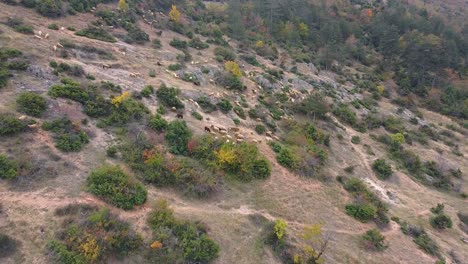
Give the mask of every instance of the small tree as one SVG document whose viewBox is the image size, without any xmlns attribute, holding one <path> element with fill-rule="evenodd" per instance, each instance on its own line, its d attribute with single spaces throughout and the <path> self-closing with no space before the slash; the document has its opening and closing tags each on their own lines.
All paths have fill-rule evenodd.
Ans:
<svg viewBox="0 0 468 264">
<path fill-rule="evenodd" d="M 175 23 L 179 23 L 180 21 L 181 12 L 178 10 L 176 5 L 172 5 L 171 12 L 170 10 L 169 15 L 170 21 L 171 21 Z"/>
<path fill-rule="evenodd" d="M 294 263 L 301 264 L 315 263 L 314 264 L 324 263 L 323 255 L 327 248 L 329 240 L 328 236 L 323 236 L 322 228 L 320 224 L 316 224 L 311 226 L 306 226 L 303 233 L 301 237 L 303 241 L 302 243 L 301 250 L 298 254 L 294 255 Z"/>
<path fill-rule="evenodd" d="M 237 77 L 241 77 L 242 76 L 242 72 L 239 67 L 239 66 L 236 62 L 232 61 L 226 61 L 224 65 L 225 70 L 229 72 L 233 75 Z"/>
<path fill-rule="evenodd" d="M 127 3 L 126 0 L 119 0 L 118 5 L 118 9 L 125 12 L 129 9 L 127 8 L 129 8 Z"/>
<path fill-rule="evenodd" d="M 276 236 L 278 240 L 284 239 L 283 238 L 286 233 L 286 230 L 287 224 L 283 219 L 279 219 L 275 221 L 274 230 Z"/>
</svg>

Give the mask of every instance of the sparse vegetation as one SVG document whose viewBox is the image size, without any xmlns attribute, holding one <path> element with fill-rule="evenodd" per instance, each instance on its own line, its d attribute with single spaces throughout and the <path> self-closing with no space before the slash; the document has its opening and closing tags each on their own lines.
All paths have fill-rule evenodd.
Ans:
<svg viewBox="0 0 468 264">
<path fill-rule="evenodd" d="M 87 28 L 85 28 L 76 32 L 75 35 L 81 36 L 89 38 L 113 43 L 118 41 L 112 36 L 112 35 L 105 30 L 105 29 L 89 25 Z"/>
</svg>

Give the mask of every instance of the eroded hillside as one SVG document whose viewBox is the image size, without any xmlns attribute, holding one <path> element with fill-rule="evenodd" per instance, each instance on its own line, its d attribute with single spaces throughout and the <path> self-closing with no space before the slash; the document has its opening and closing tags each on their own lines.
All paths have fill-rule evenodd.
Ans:
<svg viewBox="0 0 468 264">
<path fill-rule="evenodd" d="M 22 5 L 0 4 L 0 66 L 8 71 L 5 86 L 0 88 L 0 183 L 0 260 L 4 263 L 287 263 L 305 263 L 314 259 L 328 263 L 387 263 L 468 263 L 467 161 L 466 121 L 421 108 L 417 96 L 401 96 L 393 78 L 373 79 L 371 88 L 362 86 L 373 66 L 360 64 L 348 65 L 333 63 L 334 72 L 291 57 L 285 48 L 266 41 L 256 41 L 253 48 L 222 34 L 182 34 L 175 24 L 191 25 L 181 9 L 182 18 L 179 22 L 175 13 L 141 9 L 130 24 L 116 2 L 100 4 L 88 12 L 50 18 Z M 215 15 L 224 8 L 221 4 L 206 3 Z M 373 228 L 386 239 L 382 243 L 375 235 L 362 236 Z M 452 74 L 457 86 L 466 90 L 466 81 Z M 130 1 L 130 11 L 136 6 Z"/>
</svg>

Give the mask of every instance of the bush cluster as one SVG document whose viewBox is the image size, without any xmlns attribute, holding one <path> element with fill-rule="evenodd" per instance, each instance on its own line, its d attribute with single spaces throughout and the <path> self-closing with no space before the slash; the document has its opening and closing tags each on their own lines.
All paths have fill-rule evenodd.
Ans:
<svg viewBox="0 0 468 264">
<path fill-rule="evenodd" d="M 181 101 L 177 96 L 179 94 L 179 90 L 173 87 L 168 87 L 164 84 L 163 83 L 157 91 L 156 90 L 156 95 L 160 102 L 167 107 L 174 107 L 179 109 L 184 108 L 184 104 Z"/>
<path fill-rule="evenodd" d="M 204 96 L 197 98 L 196 101 L 205 113 L 210 113 L 217 110 L 217 109 L 216 105 L 211 102 L 210 98 L 206 97 L 207 96 Z"/>
<path fill-rule="evenodd" d="M 329 144 L 329 135 L 316 127 L 312 124 L 304 124 L 294 121 L 281 123 L 283 131 L 286 131 L 283 137 L 284 141 L 284 144 L 276 144 L 272 145 L 273 150 L 277 153 L 276 158 L 279 164 L 301 175 L 308 177 L 316 176 L 328 158 L 328 153 L 324 146 L 327 147 Z M 253 114 L 250 110 L 248 114 Z"/>
<path fill-rule="evenodd" d="M 186 124 L 185 121 L 180 121 L 176 120 L 169 123 L 166 129 L 165 138 L 168 144 L 170 152 L 175 154 L 184 155 L 188 155 L 188 145 L 189 139 L 193 136 L 191 131 Z"/>
<path fill-rule="evenodd" d="M 5 47 L 1 47 L 0 50 L 0 88 L 6 87 L 7 83 L 7 82 L 10 77 L 10 68 L 11 70 L 10 64 L 8 60 L 14 58 L 18 57 L 22 55 L 21 51 L 16 49 Z"/>
<path fill-rule="evenodd" d="M 414 240 L 413 240 L 418 246 L 420 248 L 429 254 L 441 258 L 440 249 L 436 242 L 432 239 L 422 227 L 418 227 L 410 224 L 405 221 L 401 221 L 400 224 L 400 228 L 403 233 L 410 236 L 414 238 Z"/>
<path fill-rule="evenodd" d="M 74 64 L 71 65 L 66 63 L 58 63 L 54 61 L 52 61 L 51 60 L 50 65 L 54 70 L 53 72 L 56 76 L 57 75 L 60 73 L 64 72 L 73 76 L 78 77 L 85 75 L 85 72 L 82 66 Z"/>
<path fill-rule="evenodd" d="M 0 178 L 5 179 L 15 179 L 18 175 L 19 166 L 17 162 L 11 159 L 7 156 L 2 154 L 0 154 Z"/>
<path fill-rule="evenodd" d="M 381 159 L 378 159 L 374 161 L 372 165 L 372 168 L 379 178 L 384 180 L 389 178 L 393 173 L 392 167 L 388 164 L 387 164 L 385 160 Z"/>
<path fill-rule="evenodd" d="M 159 114 L 157 114 L 153 116 L 148 120 L 148 127 L 158 132 L 162 132 L 165 131 L 168 126 L 168 122 Z"/>
<path fill-rule="evenodd" d="M 146 97 L 150 97 L 154 92 L 154 87 L 152 85 L 148 85 L 146 86 L 142 89 L 140 93 L 142 95 L 140 96 Z"/>
<path fill-rule="evenodd" d="M 16 101 L 18 108 L 19 111 L 35 117 L 40 117 L 44 112 L 47 108 L 47 103 L 45 98 L 35 93 L 31 92 L 22 92 L 18 97 Z"/>
<path fill-rule="evenodd" d="M 13 135 L 26 130 L 28 126 L 27 125 L 27 121 L 23 120 L 20 120 L 16 117 L 12 115 L 8 114 L 0 114 L 0 136 L 6 136 Z"/>
<path fill-rule="evenodd" d="M 103 41 L 105 42 L 109 42 L 114 43 L 118 41 L 109 33 L 104 29 L 100 27 L 91 26 L 91 25 L 86 28 L 83 29 L 76 32 L 75 35 Z"/>
<path fill-rule="evenodd" d="M 223 98 L 216 104 L 219 109 L 224 113 L 228 113 L 229 112 L 233 109 L 233 107 L 229 100 Z"/>
<path fill-rule="evenodd" d="M 324 118 L 326 114 L 330 110 L 328 105 L 325 100 L 325 97 L 321 94 L 317 92 L 307 96 L 304 100 L 293 105 L 292 107 L 295 112 L 312 117 L 320 118 Z"/>
<path fill-rule="evenodd" d="M 173 47 L 180 50 L 184 50 L 187 49 L 188 45 L 189 44 L 185 41 L 181 40 L 177 38 L 173 38 L 170 42 L 169 44 Z"/>
<path fill-rule="evenodd" d="M 218 256 L 219 248 L 218 244 L 210 238 L 200 224 L 187 221 L 180 221 L 175 218 L 172 211 L 164 200 L 158 200 L 155 205 L 147 220 L 149 226 L 153 233 L 153 238 L 154 242 L 151 246 L 153 250 L 150 250 L 146 256 L 151 263 L 209 263 Z M 159 249 L 154 251 L 154 248 Z"/>
<path fill-rule="evenodd" d="M 243 91 L 247 88 L 246 87 L 242 82 L 240 78 L 232 74 L 228 73 L 221 73 L 216 76 L 216 83 L 230 90 Z"/>
<path fill-rule="evenodd" d="M 209 45 L 200 40 L 200 38 L 196 37 L 192 39 L 191 39 L 188 44 L 191 47 L 200 50 L 209 48 Z"/>
<path fill-rule="evenodd" d="M 95 195 L 100 197 L 107 202 L 117 207 L 124 209 L 131 209 L 136 205 L 142 205 L 146 200 L 147 196 L 147 192 L 144 186 L 140 183 L 126 174 L 117 166 L 113 166 L 105 165 L 91 172 L 91 173 L 87 179 L 87 187 L 88 191 Z"/>
<path fill-rule="evenodd" d="M 243 143 L 234 145 L 230 143 L 224 143 L 216 153 L 216 160 L 218 165 L 229 174 L 242 181 L 249 181 L 253 179 L 263 179 L 268 177 L 271 173 L 271 167 L 268 161 L 262 156 L 260 154 L 255 144 Z"/>
<path fill-rule="evenodd" d="M 386 226 L 389 222 L 388 216 L 386 214 L 388 210 L 387 205 L 383 202 L 373 193 L 372 193 L 360 179 L 352 177 L 348 179 L 344 182 L 344 187 L 356 200 L 352 203 L 346 205 L 346 213 L 351 216 L 363 222 L 368 222 L 373 220 L 379 225 Z"/>
<path fill-rule="evenodd" d="M 214 51 L 215 56 L 218 58 L 220 58 L 220 61 L 235 61 L 236 57 L 235 53 L 230 50 L 230 49 L 222 47 L 216 47 Z"/>
<path fill-rule="evenodd" d="M 369 230 L 364 234 L 361 237 L 362 243 L 365 248 L 370 250 L 381 251 L 385 250 L 388 246 L 385 242 L 385 237 L 381 234 L 379 230 L 374 228 Z"/>
<path fill-rule="evenodd" d="M 431 212 L 435 215 L 430 218 L 430 220 L 431 226 L 437 229 L 441 229 L 452 228 L 453 224 L 451 218 L 447 215 L 444 212 L 444 206 L 443 204 L 439 204 L 435 207 L 431 208 Z"/>
<path fill-rule="evenodd" d="M 95 207 L 80 204 L 78 205 L 71 205 L 64 208 L 60 208 L 55 212 L 59 216 L 64 216 L 68 217 L 64 220 L 63 229 L 56 234 L 56 237 L 48 242 L 47 247 L 51 254 L 52 260 L 56 263 L 72 264 L 81 263 L 96 263 L 107 262 L 107 258 L 116 256 L 120 258 L 138 250 L 142 244 L 142 238 L 131 228 L 129 224 L 121 220 L 107 209 L 103 209 L 99 210 Z"/>
<path fill-rule="evenodd" d="M 74 152 L 79 151 L 83 148 L 85 144 L 89 143 L 89 138 L 86 132 L 82 131 L 77 124 L 73 124 L 67 117 L 63 117 L 63 118 L 51 121 L 52 122 L 45 122 L 42 126 L 43 129 L 54 133 L 55 146 L 59 149 L 66 152 Z"/>
</svg>

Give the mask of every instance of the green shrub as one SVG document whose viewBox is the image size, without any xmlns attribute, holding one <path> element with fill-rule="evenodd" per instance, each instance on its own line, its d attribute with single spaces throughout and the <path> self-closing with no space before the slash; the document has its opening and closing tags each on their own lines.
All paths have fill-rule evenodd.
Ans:
<svg viewBox="0 0 468 264">
<path fill-rule="evenodd" d="M 156 131 L 161 132 L 162 132 L 167 128 L 168 124 L 168 123 L 161 115 L 157 114 L 156 115 L 151 117 L 148 122 L 148 127 Z"/>
<path fill-rule="evenodd" d="M 261 65 L 256 58 L 256 56 L 254 55 L 242 55 L 240 58 L 244 60 L 248 63 L 254 66 L 261 67 Z"/>
<path fill-rule="evenodd" d="M 233 107 L 229 100 L 224 99 L 222 99 L 216 104 L 217 106 L 222 112 L 227 113 L 232 110 Z"/>
<path fill-rule="evenodd" d="M 172 210 L 168 206 L 166 201 L 159 200 L 155 205 L 148 217 L 148 224 L 153 233 L 153 240 L 161 243 L 162 247 L 157 250 L 151 250 L 147 255 L 147 259 L 152 263 L 208 263 L 217 257 L 219 251 L 219 247 L 213 240 L 209 238 L 205 231 L 199 225 L 186 221 L 180 221 L 174 218 Z"/>
<path fill-rule="evenodd" d="M 227 61 L 235 61 L 236 57 L 236 55 L 229 49 L 221 47 L 216 47 L 214 51 L 215 56 L 219 56 L 222 60 Z"/>
<path fill-rule="evenodd" d="M 384 180 L 389 178 L 393 173 L 393 171 L 390 165 L 386 163 L 386 161 L 382 159 L 378 159 L 374 161 L 372 165 L 372 168 L 379 178 Z"/>
<path fill-rule="evenodd" d="M 208 97 L 203 96 L 196 99 L 196 101 L 205 113 L 210 113 L 217 110 L 216 104 L 215 106 Z"/>
<path fill-rule="evenodd" d="M 168 66 L 168 70 L 173 71 L 177 71 L 181 69 L 182 69 L 182 65 L 179 63 L 175 63 L 177 64 L 171 64 Z"/>
<path fill-rule="evenodd" d="M 141 96 L 146 97 L 148 97 L 154 93 L 154 89 L 152 85 L 148 85 L 144 87 L 141 92 L 140 91 Z"/>
<path fill-rule="evenodd" d="M 15 134 L 26 130 L 27 128 L 27 124 L 26 122 L 8 114 L 0 114 L 0 136 L 6 136 Z"/>
<path fill-rule="evenodd" d="M 10 159 L 6 155 L 0 154 L 0 178 L 5 179 L 15 179 L 18 175 L 18 170 L 19 168 L 18 163 Z"/>
<path fill-rule="evenodd" d="M 266 129 L 265 126 L 261 125 L 262 124 L 257 124 L 255 127 L 255 131 L 260 135 L 264 133 L 265 133 Z"/>
<path fill-rule="evenodd" d="M 362 222 L 368 222 L 374 219 L 377 215 L 377 209 L 374 205 L 370 204 L 359 204 L 356 203 L 352 204 L 348 204 L 345 206 L 347 214 Z"/>
<path fill-rule="evenodd" d="M 143 185 L 127 175 L 117 166 L 110 166 L 106 165 L 91 172 L 91 173 L 87 179 L 87 185 L 88 191 L 95 195 L 100 197 L 107 202 L 117 207 L 124 209 L 131 209 L 136 205 L 143 204 L 146 200 L 147 196 L 147 192 Z"/>
<path fill-rule="evenodd" d="M 118 151 L 116 147 L 115 146 L 111 146 L 107 148 L 106 151 L 106 155 L 109 157 L 114 158 L 116 155 Z"/>
<path fill-rule="evenodd" d="M 162 45 L 160 40 L 158 39 L 153 39 L 152 43 L 152 47 L 156 49 L 158 49 L 162 48 Z"/>
<path fill-rule="evenodd" d="M 79 151 L 83 148 L 85 144 L 89 143 L 89 139 L 87 133 L 80 130 L 78 126 L 72 123 L 67 117 L 65 117 L 49 122 L 45 122 L 42 126 L 43 130 L 52 131 L 54 134 L 55 146 L 59 149 L 66 152 L 74 152 Z"/>
<path fill-rule="evenodd" d="M 352 136 L 351 141 L 353 144 L 359 144 L 361 141 L 360 137 L 358 136 Z"/>
<path fill-rule="evenodd" d="M 188 45 L 193 48 L 200 50 L 209 48 L 209 45 L 200 40 L 200 38 L 196 37 L 189 41 Z"/>
<path fill-rule="evenodd" d="M 170 42 L 169 44 L 173 47 L 177 49 L 183 50 L 187 49 L 188 45 L 186 41 L 181 40 L 177 38 L 173 38 Z"/>
<path fill-rule="evenodd" d="M 339 118 L 342 121 L 352 126 L 353 126 L 357 125 L 357 121 L 358 121 L 356 113 L 349 109 L 347 105 L 341 104 L 333 108 L 333 114 Z"/>
<path fill-rule="evenodd" d="M 440 213 L 432 217 L 431 218 L 430 220 L 431 226 L 437 229 L 441 229 L 452 228 L 453 224 L 451 218 L 445 214 L 444 213 Z"/>
<path fill-rule="evenodd" d="M 191 131 L 186 124 L 185 121 L 180 121 L 177 120 L 170 122 L 166 130 L 165 138 L 168 143 L 170 152 L 176 154 L 188 155 L 188 142 L 192 135 Z"/>
<path fill-rule="evenodd" d="M 196 111 L 192 111 L 191 115 L 196 119 L 201 121 L 202 119 L 203 121 L 203 116 L 199 113 Z"/>
<path fill-rule="evenodd" d="M 57 24 L 53 23 L 48 25 L 48 29 L 55 30 L 59 30 L 59 26 Z"/>
<path fill-rule="evenodd" d="M 239 125 L 240 125 L 241 121 L 237 118 L 233 118 L 233 121 L 236 126 Z"/>
<path fill-rule="evenodd" d="M 297 157 L 295 157 L 291 151 L 291 150 L 283 146 L 277 155 L 276 158 L 279 164 L 285 167 L 290 169 L 294 169 L 297 165 Z"/>
<path fill-rule="evenodd" d="M 364 233 L 361 237 L 362 242 L 365 248 L 368 249 L 378 251 L 382 251 L 389 247 L 388 246 L 385 242 L 385 238 L 376 228 L 368 230 L 365 234 Z"/>
<path fill-rule="evenodd" d="M 16 101 L 16 102 L 18 106 L 18 110 L 27 114 L 31 116 L 38 117 L 40 117 L 47 108 L 47 103 L 45 99 L 41 96 L 35 93 L 31 92 L 24 92 L 19 95 L 19 96 Z"/>
<path fill-rule="evenodd" d="M 2 233 L 0 233 L 0 259 L 8 257 L 14 254 L 17 250 L 18 242 L 14 239 L 7 235 Z"/>
<path fill-rule="evenodd" d="M 135 25 L 130 23 L 126 23 L 124 26 L 128 33 L 124 38 L 125 43 L 135 43 L 142 44 L 149 41 L 149 35 L 141 29 Z"/>
<path fill-rule="evenodd" d="M 117 42 L 117 40 L 109 33 L 104 29 L 99 27 L 92 26 L 88 26 L 88 27 L 83 29 L 76 32 L 75 35 L 81 36 L 89 38 L 113 43 Z"/>
<path fill-rule="evenodd" d="M 156 95 L 159 100 L 160 100 L 162 104 L 168 107 L 174 107 L 179 109 L 184 108 L 184 105 L 177 96 L 179 94 L 179 90 L 175 88 L 171 87 L 168 87 L 164 84 L 163 83 L 157 91 L 156 90 Z"/>
<path fill-rule="evenodd" d="M 48 95 L 54 98 L 60 97 L 69 99 L 82 103 L 86 103 L 90 98 L 89 92 L 80 87 L 79 83 L 67 78 L 64 78 L 60 81 L 62 82 L 61 86 L 60 84 L 54 85 L 49 88 Z"/>
<path fill-rule="evenodd" d="M 156 71 L 154 69 L 150 69 L 148 73 L 148 76 L 153 78 L 156 77 Z"/>
</svg>

